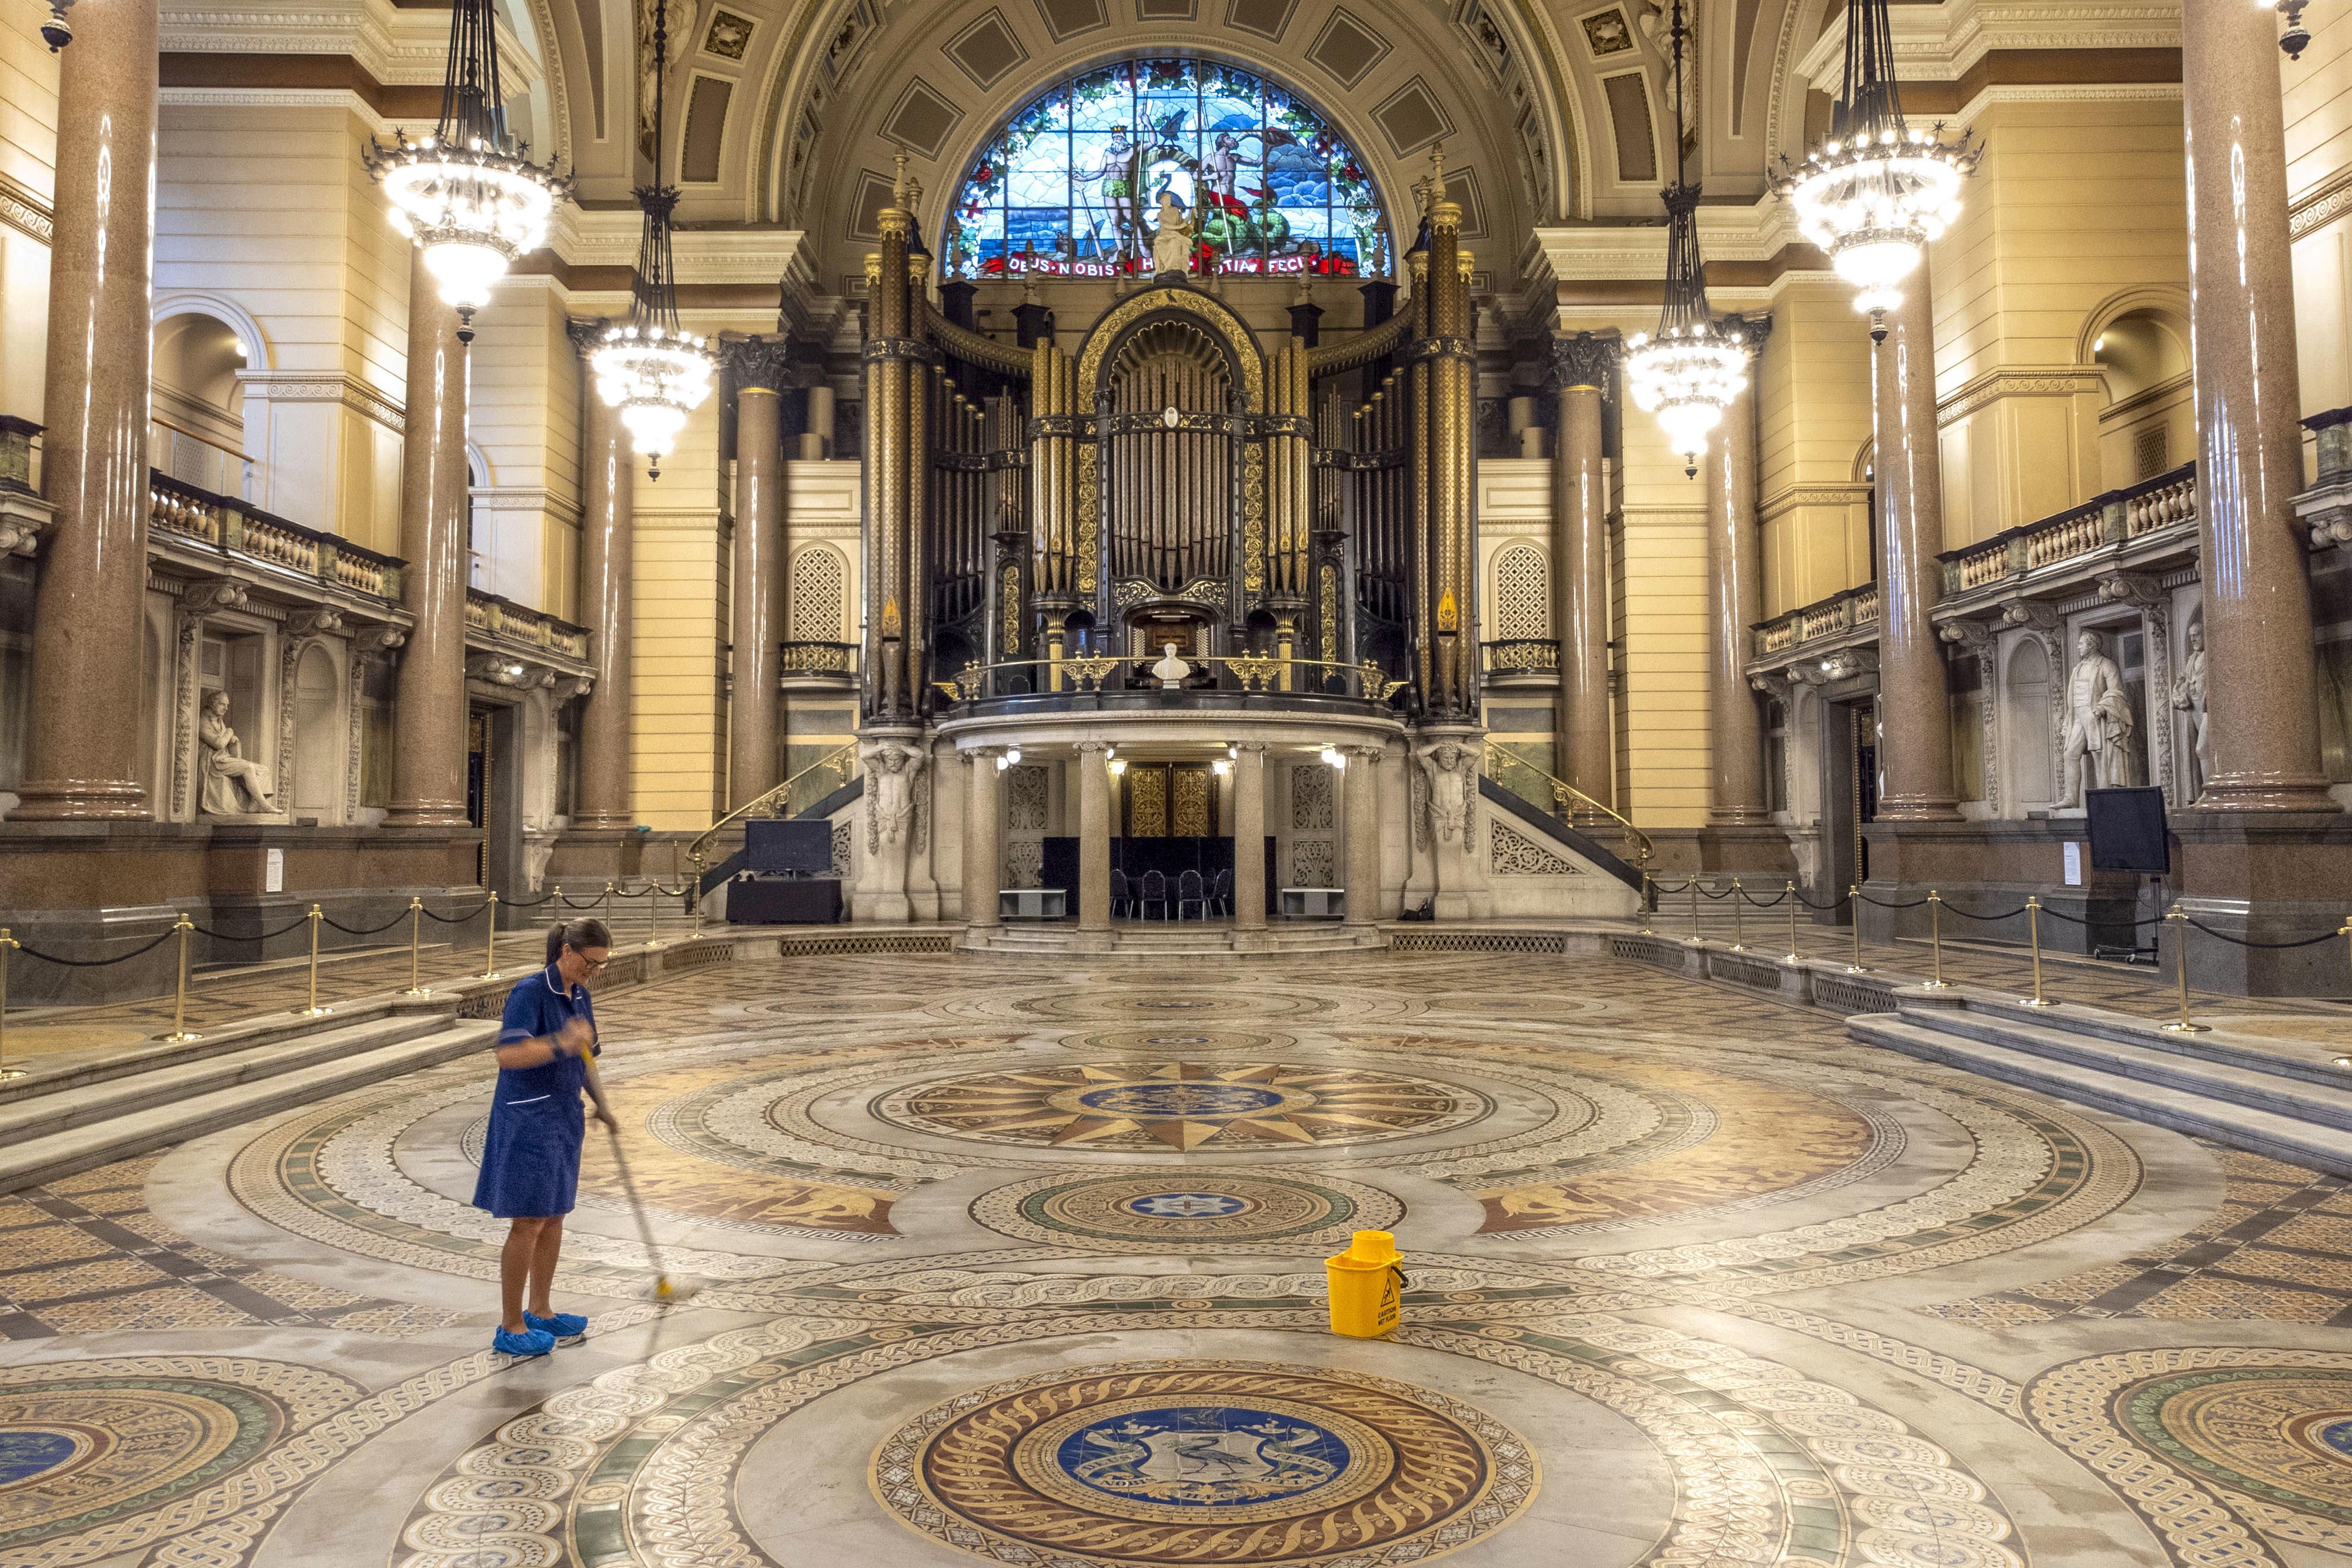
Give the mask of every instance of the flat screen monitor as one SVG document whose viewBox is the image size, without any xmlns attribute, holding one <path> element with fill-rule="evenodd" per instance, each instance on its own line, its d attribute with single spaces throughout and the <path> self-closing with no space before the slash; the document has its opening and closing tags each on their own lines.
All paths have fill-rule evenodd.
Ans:
<svg viewBox="0 0 2352 1568">
<path fill-rule="evenodd" d="M 2156 788 L 2116 788 L 2089 789 L 2084 794 L 2092 868 L 2162 875 L 2169 873 L 2169 854 L 2163 791 Z"/>
<path fill-rule="evenodd" d="M 832 871 L 832 825 L 824 820 L 754 820 L 746 822 L 746 868 L 755 873 L 776 873 L 824 874 Z"/>
</svg>

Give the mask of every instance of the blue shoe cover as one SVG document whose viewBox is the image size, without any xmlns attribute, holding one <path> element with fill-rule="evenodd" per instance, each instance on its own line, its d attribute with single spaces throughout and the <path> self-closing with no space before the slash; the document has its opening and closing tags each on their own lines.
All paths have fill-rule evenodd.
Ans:
<svg viewBox="0 0 2352 1568">
<path fill-rule="evenodd" d="M 506 1331 L 501 1325 L 494 1333 L 492 1347 L 494 1352 L 520 1358 L 535 1357 L 550 1354 L 554 1347 L 554 1335 L 534 1326 L 519 1334 Z"/>
<path fill-rule="evenodd" d="M 583 1315 L 559 1312 L 547 1317 L 525 1312 L 524 1317 L 528 1329 L 547 1333 L 558 1340 L 583 1335 L 589 1321 Z"/>
</svg>

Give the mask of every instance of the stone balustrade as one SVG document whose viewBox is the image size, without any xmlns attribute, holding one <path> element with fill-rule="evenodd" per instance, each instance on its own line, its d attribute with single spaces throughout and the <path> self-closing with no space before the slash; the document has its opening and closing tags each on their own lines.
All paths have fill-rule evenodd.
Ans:
<svg viewBox="0 0 2352 1568">
<path fill-rule="evenodd" d="M 541 612 L 531 610 L 498 596 L 481 593 L 468 589 L 466 613 L 469 633 L 491 643 L 529 651 L 576 664 L 584 664 L 588 653 L 588 633 L 585 629 Z"/>
<path fill-rule="evenodd" d="M 1792 610 L 1751 628 L 1755 656 L 1769 656 L 1820 641 L 1876 627 L 1880 618 L 1880 592 L 1874 582 L 1846 590 L 1816 602 Z"/>
<path fill-rule="evenodd" d="M 150 473 L 150 549 L 168 554 L 214 556 L 223 567 L 244 567 L 260 580 L 304 598 L 339 598 L 356 594 L 391 607 L 400 600 L 403 561 L 260 510 L 247 503 L 205 491 L 158 473 Z"/>
<path fill-rule="evenodd" d="M 1994 590 L 2033 573 L 2065 568 L 2102 550 L 2137 543 L 2177 529 L 2192 534 L 2196 522 L 2194 463 L 2125 488 L 2107 492 L 2076 507 L 1940 555 L 1946 598 Z"/>
</svg>

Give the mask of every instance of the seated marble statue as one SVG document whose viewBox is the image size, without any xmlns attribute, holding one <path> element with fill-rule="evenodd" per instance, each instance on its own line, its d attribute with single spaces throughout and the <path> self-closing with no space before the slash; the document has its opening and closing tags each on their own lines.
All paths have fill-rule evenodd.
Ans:
<svg viewBox="0 0 2352 1568">
<path fill-rule="evenodd" d="M 1157 214 L 1158 221 L 1153 241 L 1154 270 L 1160 274 L 1183 274 L 1190 271 L 1192 247 L 1192 233 L 1185 222 L 1183 208 L 1171 193 L 1162 191 Z"/>
<path fill-rule="evenodd" d="M 242 757 L 240 740 L 226 720 L 229 699 L 226 691 L 215 690 L 205 696 L 198 733 L 201 784 L 199 805 L 202 815 L 230 816 L 270 813 L 277 809 L 271 799 L 273 791 L 268 769 Z"/>
</svg>

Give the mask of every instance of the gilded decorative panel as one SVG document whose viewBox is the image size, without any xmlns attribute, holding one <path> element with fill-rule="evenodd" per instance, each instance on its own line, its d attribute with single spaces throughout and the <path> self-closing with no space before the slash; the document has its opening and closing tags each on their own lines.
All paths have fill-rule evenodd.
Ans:
<svg viewBox="0 0 2352 1568">
<path fill-rule="evenodd" d="M 1127 776 L 1129 794 L 1128 834 L 1132 838 L 1168 837 L 1168 771 L 1164 768 L 1131 768 Z"/>
<path fill-rule="evenodd" d="M 1173 770 L 1173 832 L 1178 837 L 1205 837 L 1211 835 L 1211 806 L 1210 774 L 1197 768 L 1181 768 Z"/>
</svg>

